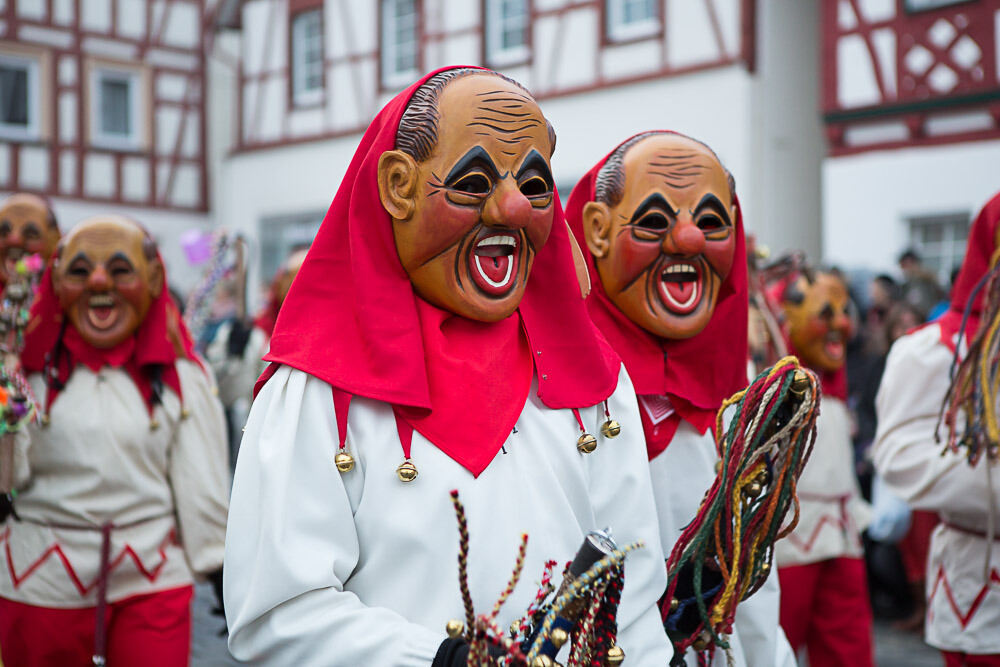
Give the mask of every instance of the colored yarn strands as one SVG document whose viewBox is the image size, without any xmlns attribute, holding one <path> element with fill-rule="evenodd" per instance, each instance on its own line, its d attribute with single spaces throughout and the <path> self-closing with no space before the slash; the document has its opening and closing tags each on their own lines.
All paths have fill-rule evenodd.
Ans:
<svg viewBox="0 0 1000 667">
<path fill-rule="evenodd" d="M 455 490 L 451 493 L 459 529 L 459 584 L 466 621 L 450 620 L 445 629 L 452 639 L 463 638 L 469 645 L 467 665 L 504 665 L 522 667 L 554 667 L 556 655 L 565 644 L 570 645 L 566 667 L 601 667 L 620 664 L 625 654 L 615 645 L 617 633 L 617 610 L 624 581 L 624 560 L 627 553 L 643 545 L 637 542 L 620 550 L 605 532 L 591 532 L 572 563 L 567 564 L 562 584 L 557 591 L 552 582 L 553 560 L 546 563 L 539 588 L 525 615 L 513 622 L 507 632 L 499 627 L 496 616 L 517 585 L 523 572 L 528 535 L 523 534 L 513 570 L 507 585 L 488 614 L 475 614 L 468 583 L 469 534 L 464 508 Z"/>
<path fill-rule="evenodd" d="M 976 465 L 984 455 L 991 461 L 996 461 L 1000 452 L 1000 267 L 995 263 L 993 269 L 984 276 L 973 291 L 963 317 L 951 371 L 951 382 L 943 404 L 938 426 L 943 421 L 947 429 L 946 448 L 955 452 L 963 450 L 970 465 Z M 969 317 L 970 307 L 985 285 L 985 292 L 979 328 L 969 345 L 967 354 L 959 361 L 961 347 Z"/>
<path fill-rule="evenodd" d="M 775 541 L 788 534 L 799 520 L 795 487 L 815 441 L 815 422 L 819 412 L 819 383 L 813 374 L 800 366 L 796 357 L 788 356 L 760 374 L 748 388 L 724 402 L 717 415 L 716 434 L 725 433 L 716 443 L 720 459 L 716 479 L 707 491 L 696 516 L 683 531 L 667 560 L 668 586 L 660 605 L 665 629 L 675 648 L 675 662 L 683 665 L 684 653 L 691 646 L 706 660 L 715 646 L 730 649 L 726 637 L 730 633 L 738 604 L 758 590 L 770 573 Z M 735 408 L 728 430 L 723 430 L 723 414 L 731 405 Z M 782 528 L 787 511 L 794 505 L 795 512 L 789 524 Z"/>
</svg>

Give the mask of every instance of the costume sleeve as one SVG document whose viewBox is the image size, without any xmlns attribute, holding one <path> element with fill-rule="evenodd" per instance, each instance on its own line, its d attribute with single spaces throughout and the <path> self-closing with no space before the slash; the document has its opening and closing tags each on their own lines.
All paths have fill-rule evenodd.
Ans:
<svg viewBox="0 0 1000 667">
<path fill-rule="evenodd" d="M 237 659 L 272 665 L 430 665 L 445 635 L 410 622 L 391 609 L 367 606 L 344 586 L 359 561 L 359 544 L 350 501 L 342 478 L 334 464 L 337 435 L 330 385 L 284 366 L 266 383 L 252 406 L 241 448 L 235 477 L 226 548 L 225 577 L 225 601 L 230 632 L 229 647 Z M 352 471 L 352 484 L 363 482 L 361 466 Z"/>
<path fill-rule="evenodd" d="M 223 563 L 229 484 L 228 449 L 226 435 L 226 426 L 221 404 L 215 395 L 208 375 L 192 362 L 182 360 L 176 363 L 188 416 L 179 420 L 170 456 L 169 472 L 179 526 L 180 537 L 188 564 L 197 575 L 204 575 L 217 571 Z"/>
<path fill-rule="evenodd" d="M 29 463 L 28 450 L 30 446 L 30 436 L 27 429 L 36 428 L 32 425 L 30 425 L 13 434 L 12 465 L 13 470 L 12 481 L 14 490 L 20 490 L 25 488 L 28 484 L 30 480 L 31 474 Z M 7 461 L 0 459 L 0 466 L 5 465 Z"/>
<path fill-rule="evenodd" d="M 935 430 L 941 405 L 947 391 L 952 354 L 939 340 L 939 327 L 930 326 L 899 339 L 891 349 L 877 397 L 878 430 L 874 447 L 874 461 L 877 469 L 890 489 L 917 509 L 948 512 L 951 516 L 964 516 L 978 523 L 986 521 L 989 513 L 990 486 L 1000 490 L 1000 466 L 987 466 L 985 457 L 973 468 L 962 454 L 944 450 L 944 444 L 935 441 Z"/>
<path fill-rule="evenodd" d="M 734 623 L 747 665 L 773 665 L 777 667 L 795 667 L 797 663 L 789 643 L 779 623 L 780 597 L 780 588 L 777 574 L 772 572 L 762 587 L 749 598 L 740 603 L 735 616 Z"/>
<path fill-rule="evenodd" d="M 621 547 L 641 539 L 646 546 L 628 554 L 625 563 L 624 588 L 618 612 L 618 642 L 626 654 L 626 664 L 651 665 L 668 665 L 673 652 L 663 628 L 657 602 L 666 589 L 667 580 L 664 555 L 661 548 L 658 523 L 643 432 L 634 389 L 623 367 L 616 392 L 608 399 L 609 413 L 621 423 L 621 434 L 615 439 L 602 439 L 596 451 L 589 455 L 591 497 L 599 528 L 609 527 Z M 602 410 L 594 410 L 597 420 L 592 432 L 598 433 L 605 418 Z"/>
</svg>

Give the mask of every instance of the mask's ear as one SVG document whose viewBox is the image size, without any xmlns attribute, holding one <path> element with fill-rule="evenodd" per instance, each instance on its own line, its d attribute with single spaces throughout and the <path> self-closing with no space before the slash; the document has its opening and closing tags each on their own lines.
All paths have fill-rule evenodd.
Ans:
<svg viewBox="0 0 1000 667">
<path fill-rule="evenodd" d="M 575 236 L 567 223 L 567 232 L 570 243 L 576 274 L 582 296 L 585 300 L 590 292 L 592 287 L 586 260 L 577 241 Z"/>
<path fill-rule="evenodd" d="M 418 171 L 416 163 L 411 156 L 399 150 L 385 151 L 379 158 L 377 176 L 380 199 L 383 206 L 393 219 L 399 221 L 405 221 L 411 218 L 416 208 L 414 197 L 417 191 L 417 179 Z"/>
<path fill-rule="evenodd" d="M 150 294 L 154 299 L 160 296 L 164 288 L 164 273 L 163 266 L 159 258 L 150 260 L 149 275 Z"/>
<path fill-rule="evenodd" d="M 593 201 L 587 203 L 583 209 L 582 218 L 584 234 L 588 248 L 595 258 L 603 258 L 607 255 L 610 245 L 609 238 L 611 223 L 611 213 L 609 207 L 601 202 Z"/>
</svg>

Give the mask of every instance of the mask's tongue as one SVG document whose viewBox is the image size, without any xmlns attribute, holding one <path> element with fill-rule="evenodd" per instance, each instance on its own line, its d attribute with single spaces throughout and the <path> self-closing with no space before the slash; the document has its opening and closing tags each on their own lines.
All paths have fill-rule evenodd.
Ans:
<svg viewBox="0 0 1000 667">
<path fill-rule="evenodd" d="M 696 287 L 696 281 L 692 280 L 683 282 L 665 281 L 665 287 L 669 294 L 679 303 L 686 303 L 693 293 Z"/>
<path fill-rule="evenodd" d="M 498 283 L 503 282 L 507 275 L 509 263 L 511 259 L 511 255 L 487 256 L 483 256 L 477 253 L 477 260 L 484 274 L 492 281 Z"/>
</svg>

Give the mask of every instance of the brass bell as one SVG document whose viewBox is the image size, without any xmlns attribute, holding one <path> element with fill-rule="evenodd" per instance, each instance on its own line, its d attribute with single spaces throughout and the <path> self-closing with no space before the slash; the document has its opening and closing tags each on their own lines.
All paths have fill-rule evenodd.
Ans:
<svg viewBox="0 0 1000 667">
<path fill-rule="evenodd" d="M 592 453 L 597 448 L 597 442 L 594 436 L 586 432 L 581 434 L 577 442 L 577 447 L 580 452 L 586 454 Z"/>
<path fill-rule="evenodd" d="M 413 463 L 408 459 L 407 459 L 397 467 L 396 473 L 400 481 L 408 483 L 413 481 L 418 475 L 417 469 Z"/>
<path fill-rule="evenodd" d="M 347 449 L 342 449 L 335 455 L 335 465 L 340 473 L 345 473 L 349 472 L 354 468 L 355 462 L 352 455 L 345 450 Z"/>
<path fill-rule="evenodd" d="M 769 572 L 771 568 L 771 564 L 769 562 L 765 562 L 760 565 L 760 570 L 762 574 L 767 575 Z"/>
<path fill-rule="evenodd" d="M 755 480 L 745 486 L 743 491 L 745 496 L 749 498 L 755 498 L 759 496 L 762 492 L 763 488 L 760 482 Z"/>
<path fill-rule="evenodd" d="M 616 645 L 609 648 L 607 653 L 606 661 L 609 666 L 616 666 L 622 664 L 625 659 L 625 653 L 621 647 Z"/>
<path fill-rule="evenodd" d="M 723 462 L 721 459 L 716 462 L 714 467 L 717 474 L 721 472 L 723 467 Z"/>
<path fill-rule="evenodd" d="M 51 424 L 50 416 L 46 413 L 42 414 L 40 418 L 40 422 L 43 427 L 47 427 Z"/>
<path fill-rule="evenodd" d="M 693 642 L 692 647 L 697 653 L 703 651 L 710 645 L 712 638 L 708 630 L 703 630 L 695 641 Z"/>
<path fill-rule="evenodd" d="M 680 601 L 676 598 L 672 598 L 670 604 L 670 611 L 675 613 L 678 609 L 680 605 Z"/>
<path fill-rule="evenodd" d="M 159 429 L 160 427 L 160 423 L 156 418 L 152 418 L 150 421 L 149 425 L 150 431 L 155 431 Z"/>
<path fill-rule="evenodd" d="M 621 430 L 620 423 L 616 420 L 610 418 L 602 424 L 601 429 L 602 435 L 606 438 L 615 438 L 620 434 Z"/>
<path fill-rule="evenodd" d="M 554 662 L 549 656 L 545 655 L 538 655 L 533 659 L 531 663 L 531 667 L 554 667 Z"/>
<path fill-rule="evenodd" d="M 455 639 L 463 635 L 465 626 L 462 621 L 455 619 L 450 619 L 446 625 L 446 633 L 450 638 Z"/>
<path fill-rule="evenodd" d="M 808 391 L 810 384 L 808 375 L 805 370 L 799 368 L 794 371 L 792 382 L 789 389 L 797 396 L 801 398 Z"/>
<path fill-rule="evenodd" d="M 185 407 L 182 407 L 181 411 L 180 412 L 180 418 L 181 420 L 185 420 L 189 418 L 191 414 L 189 410 Z"/>
<path fill-rule="evenodd" d="M 569 636 L 565 629 L 561 628 L 554 628 L 550 634 L 549 640 L 557 649 L 561 648 L 569 639 Z"/>
</svg>

